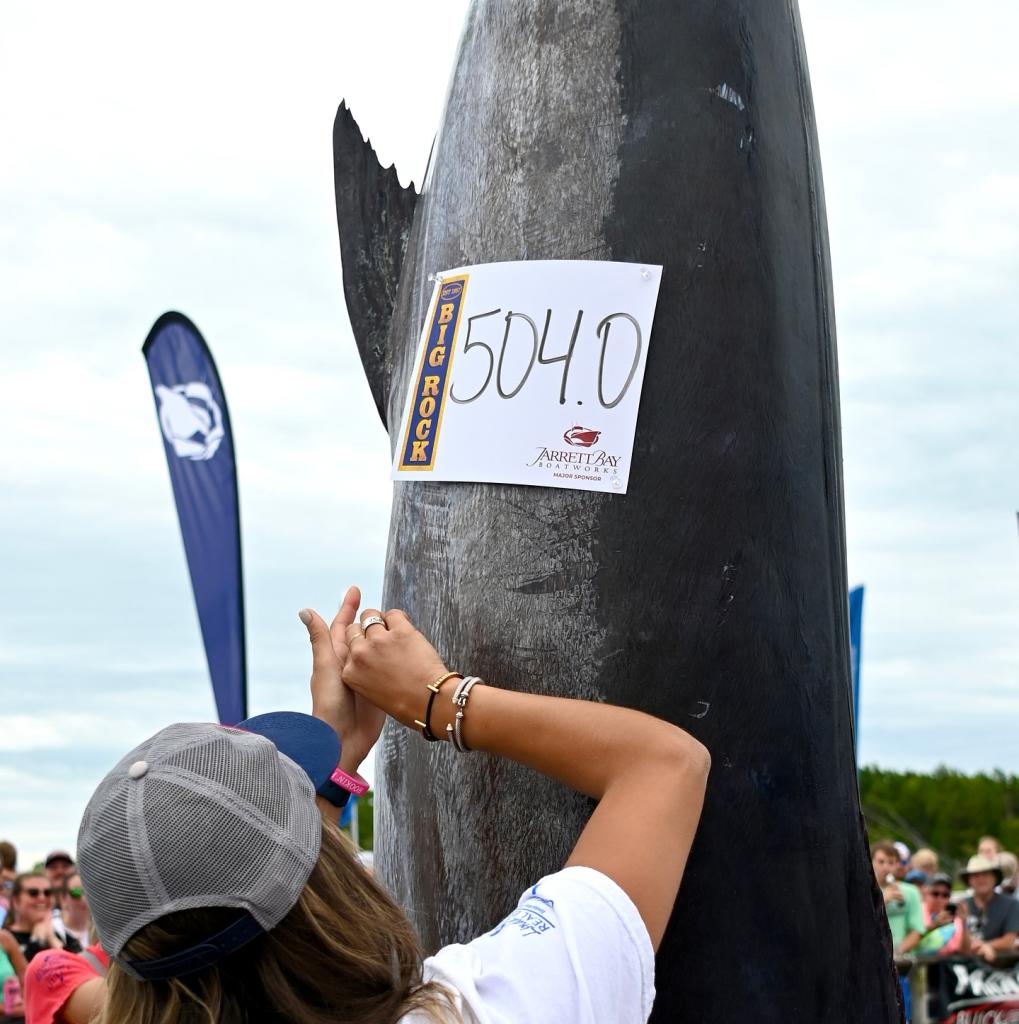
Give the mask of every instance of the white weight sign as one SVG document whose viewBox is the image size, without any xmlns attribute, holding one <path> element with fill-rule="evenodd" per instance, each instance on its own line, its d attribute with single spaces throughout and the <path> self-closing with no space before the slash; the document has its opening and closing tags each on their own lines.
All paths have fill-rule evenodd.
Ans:
<svg viewBox="0 0 1019 1024">
<path fill-rule="evenodd" d="M 410 383 L 393 464 L 393 479 L 495 482 L 626 493 L 645 365 L 662 272 L 662 266 L 595 261 L 528 261 L 479 265 L 438 272 Z"/>
</svg>

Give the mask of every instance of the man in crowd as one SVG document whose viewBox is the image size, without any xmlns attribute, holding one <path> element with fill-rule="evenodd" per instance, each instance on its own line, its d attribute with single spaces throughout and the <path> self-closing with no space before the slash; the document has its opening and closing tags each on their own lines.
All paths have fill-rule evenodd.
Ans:
<svg viewBox="0 0 1019 1024">
<path fill-rule="evenodd" d="M 998 856 L 998 866 L 1002 869 L 1003 879 L 999 888 L 1002 893 L 1013 898 L 1017 898 L 1017 881 L 1019 881 L 1019 859 L 1012 852 L 1004 851 Z"/>
<path fill-rule="evenodd" d="M 977 854 L 991 861 L 995 861 L 1003 849 L 1000 842 L 996 837 L 989 835 L 985 835 L 980 838 L 978 845 Z"/>
<path fill-rule="evenodd" d="M 926 929 L 919 891 L 912 884 L 897 881 L 895 873 L 901 862 L 900 852 L 893 843 L 886 841 L 873 843 L 871 848 L 872 864 L 884 900 L 893 942 L 894 954 L 898 956 L 909 952 L 916 947 Z"/>
<path fill-rule="evenodd" d="M 910 868 L 911 853 L 908 846 L 901 841 L 897 841 L 892 844 L 897 852 L 898 856 L 898 862 L 895 867 L 894 872 L 896 879 L 903 881 Z"/>
<path fill-rule="evenodd" d="M 979 854 L 969 859 L 966 870 L 961 873 L 962 881 L 972 889 L 972 895 L 963 901 L 969 935 L 968 952 L 991 962 L 1001 953 L 1013 951 L 1019 933 L 1019 901 L 995 892 L 995 886 L 1001 883 L 1003 875 L 997 861 Z"/>
<path fill-rule="evenodd" d="M 59 888 L 74 868 L 74 862 L 69 853 L 63 850 L 54 850 L 47 855 L 44 864 L 45 872 L 54 890 Z"/>
<path fill-rule="evenodd" d="M 63 940 L 64 934 L 61 923 L 61 907 L 59 901 L 59 895 L 67 877 L 74 868 L 74 862 L 69 853 L 63 850 L 53 850 L 47 856 L 44 863 L 44 869 L 51 886 L 53 902 L 51 914 L 59 937 Z"/>
</svg>

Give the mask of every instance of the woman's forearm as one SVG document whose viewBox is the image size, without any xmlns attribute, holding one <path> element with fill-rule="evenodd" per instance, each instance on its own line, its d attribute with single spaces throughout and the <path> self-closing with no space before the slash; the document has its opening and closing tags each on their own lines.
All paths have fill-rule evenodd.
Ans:
<svg viewBox="0 0 1019 1024">
<path fill-rule="evenodd" d="M 478 685 L 470 695 L 462 727 L 462 737 L 469 747 L 504 756 L 553 778 L 599 801 L 565 865 L 592 867 L 616 882 L 630 897 L 644 921 L 653 947 L 657 950 L 669 921 L 701 812 L 710 762 L 707 750 L 690 735 L 668 723 L 634 710 L 584 701 L 538 696 Z M 432 731 L 445 731 L 454 710 L 448 697 L 438 709 L 433 707 Z"/>
<path fill-rule="evenodd" d="M 545 774 L 599 801 L 565 865 L 593 868 L 614 881 L 630 897 L 644 921 L 655 949 L 664 935 L 701 814 L 710 762 L 708 752 L 698 741 L 671 724 L 636 711 L 588 701 L 546 697 L 477 684 L 469 694 L 461 723 L 461 738 L 469 748 L 500 755 Z M 459 687 L 436 651 L 398 609 L 385 614 L 385 629 L 376 610 L 362 612 L 371 635 L 354 623 L 347 630 L 349 655 L 341 673 L 342 683 L 407 726 L 419 729 L 423 721 L 437 737 L 445 737 L 457 711 L 451 700 Z M 429 698 L 438 684 L 439 690 L 429 710 Z"/>
<path fill-rule="evenodd" d="M 7 929 L 0 929 L 0 947 L 7 956 L 20 981 L 23 982 L 27 968 L 27 962 L 16 939 Z"/>
<path fill-rule="evenodd" d="M 462 727 L 464 741 L 472 749 L 503 756 L 549 776 L 595 799 L 600 799 L 615 779 L 639 775 L 647 778 L 652 765 L 673 763 L 684 755 L 702 760 L 706 755 L 698 743 L 675 726 L 637 711 L 588 701 L 562 699 L 504 690 L 494 686 L 476 685 L 469 696 Z M 456 711 L 451 699 L 456 689 L 456 679 L 444 684 L 433 705 L 431 727 L 435 734 L 444 737 Z"/>
</svg>

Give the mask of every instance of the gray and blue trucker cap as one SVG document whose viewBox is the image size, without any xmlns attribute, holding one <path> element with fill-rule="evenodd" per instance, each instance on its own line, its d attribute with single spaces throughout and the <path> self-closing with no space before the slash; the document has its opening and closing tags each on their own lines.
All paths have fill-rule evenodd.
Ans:
<svg viewBox="0 0 1019 1024">
<path fill-rule="evenodd" d="M 86 807 L 79 830 L 77 851 L 80 872 L 102 948 L 133 976 L 145 979 L 174 977 L 203 968 L 276 926 L 295 905 L 316 863 L 320 849 L 322 820 L 315 801 L 315 791 L 338 763 L 340 745 L 335 733 L 327 724 L 304 714 L 279 713 L 248 720 L 236 728 L 204 723 L 175 724 L 165 728 L 124 756 L 101 782 Z M 154 962 L 129 961 L 121 954 L 125 944 L 139 929 L 173 911 L 213 907 L 235 908 L 243 912 L 228 928 L 203 942 Z"/>
</svg>

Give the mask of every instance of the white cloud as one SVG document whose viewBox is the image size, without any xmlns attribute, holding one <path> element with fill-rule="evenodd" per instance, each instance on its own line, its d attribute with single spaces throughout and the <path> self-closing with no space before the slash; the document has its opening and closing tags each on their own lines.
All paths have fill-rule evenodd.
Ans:
<svg viewBox="0 0 1019 1024">
<path fill-rule="evenodd" d="M 27 713 L 0 714 L 0 752 L 13 752 L 94 749 L 104 751 L 109 749 L 109 736 L 114 735 L 130 744 L 130 737 L 144 738 L 151 732 L 146 721 L 117 710 L 115 705 L 91 711 L 73 711 L 48 710 L 44 717 Z"/>
<path fill-rule="evenodd" d="M 822 3 L 804 0 L 803 9 L 824 163 L 838 316 L 850 579 L 867 584 L 862 672 L 861 753 L 863 761 L 926 768 L 943 761 L 968 770 L 1018 766 L 1011 735 L 1019 693 L 1019 589 L 1015 521 L 1018 498 L 1019 352 L 1012 339 L 1019 308 L 1014 282 L 1019 271 L 1019 202 L 1016 189 L 1019 140 L 1001 130 L 1019 106 L 1019 84 L 1011 74 L 1011 36 L 1019 25 L 1019 10 L 980 0 L 964 13 L 947 4 Z"/>
</svg>

